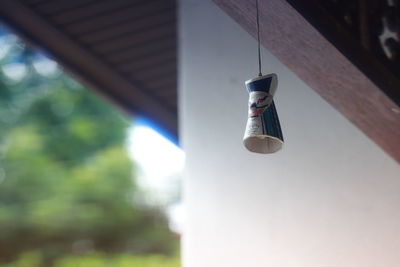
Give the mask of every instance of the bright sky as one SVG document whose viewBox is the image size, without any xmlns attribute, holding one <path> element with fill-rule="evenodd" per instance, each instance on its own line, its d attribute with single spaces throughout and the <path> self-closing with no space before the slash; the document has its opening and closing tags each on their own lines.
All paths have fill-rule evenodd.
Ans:
<svg viewBox="0 0 400 267">
<path fill-rule="evenodd" d="M 146 195 L 146 201 L 150 204 L 156 204 L 165 206 L 171 222 L 170 223 L 172 230 L 181 233 L 183 221 L 183 205 L 175 199 L 179 199 L 181 178 L 184 165 L 185 157 L 184 153 L 179 147 L 146 124 L 139 121 L 129 129 L 128 147 L 129 153 L 138 165 L 139 169 L 136 173 L 137 182 L 141 189 L 145 191 Z"/>
</svg>

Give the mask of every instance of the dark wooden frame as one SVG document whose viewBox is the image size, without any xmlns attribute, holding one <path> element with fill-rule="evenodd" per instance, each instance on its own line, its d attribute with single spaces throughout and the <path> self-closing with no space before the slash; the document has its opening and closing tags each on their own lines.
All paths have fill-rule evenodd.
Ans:
<svg viewBox="0 0 400 267">
<path fill-rule="evenodd" d="M 361 32 L 356 36 L 349 32 L 324 9 L 317 0 L 286 0 L 293 7 L 314 27 L 330 42 L 372 81 L 390 98 L 398 105 L 400 105 L 400 69 L 396 74 L 373 53 L 369 48 L 368 31 Z M 364 28 L 369 28 L 367 23 L 363 23 Z"/>
</svg>

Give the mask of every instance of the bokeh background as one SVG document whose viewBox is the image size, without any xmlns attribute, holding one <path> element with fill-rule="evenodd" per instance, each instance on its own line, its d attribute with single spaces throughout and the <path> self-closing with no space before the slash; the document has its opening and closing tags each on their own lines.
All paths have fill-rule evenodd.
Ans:
<svg viewBox="0 0 400 267">
<path fill-rule="evenodd" d="M 165 158 L 154 158 L 150 165 L 134 157 L 135 146 L 146 152 L 146 143 L 132 137 L 132 133 L 141 133 L 133 128 L 132 119 L 87 89 L 60 69 L 58 65 L 43 53 L 25 44 L 1 25 L 0 32 L 0 266 L 55 266 L 59 267 L 70 266 L 120 266 L 179 267 L 179 226 L 168 218 L 174 218 L 177 208 L 173 204 L 179 202 L 179 169 L 167 169 L 174 173 L 162 181 L 170 188 L 163 191 L 151 185 L 158 185 L 160 180 L 147 179 L 161 174 L 148 172 L 160 165 L 170 166 Z"/>
</svg>

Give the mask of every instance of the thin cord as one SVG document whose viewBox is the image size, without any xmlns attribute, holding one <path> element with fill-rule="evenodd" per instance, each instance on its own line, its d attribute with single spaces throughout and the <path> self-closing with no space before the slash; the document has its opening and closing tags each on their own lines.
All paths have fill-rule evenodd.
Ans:
<svg viewBox="0 0 400 267">
<path fill-rule="evenodd" d="M 258 46 L 258 58 L 259 72 L 258 76 L 262 76 L 261 67 L 261 60 L 260 43 L 260 34 L 259 19 L 259 15 L 258 0 L 256 0 L 256 14 L 257 30 Z"/>
</svg>

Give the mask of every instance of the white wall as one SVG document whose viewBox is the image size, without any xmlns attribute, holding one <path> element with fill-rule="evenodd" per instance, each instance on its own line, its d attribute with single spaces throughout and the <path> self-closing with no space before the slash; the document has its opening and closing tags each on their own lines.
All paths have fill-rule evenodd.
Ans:
<svg viewBox="0 0 400 267">
<path fill-rule="evenodd" d="M 300 80 L 267 51 L 263 50 L 264 73 L 277 72 L 279 79 L 278 91 L 275 99 L 285 138 L 285 148 L 277 154 L 267 155 L 252 154 L 244 149 L 242 141 L 247 115 L 248 96 L 244 86 L 244 81 L 257 75 L 256 42 L 231 19 L 209 0 L 181 0 L 180 15 L 180 94 L 181 136 L 186 154 L 186 164 L 184 188 L 184 198 L 186 202 L 187 220 L 183 243 L 183 258 L 185 267 L 254 267 L 262 266 L 285 267 L 400 267 L 400 166 L 347 120 Z"/>
</svg>

